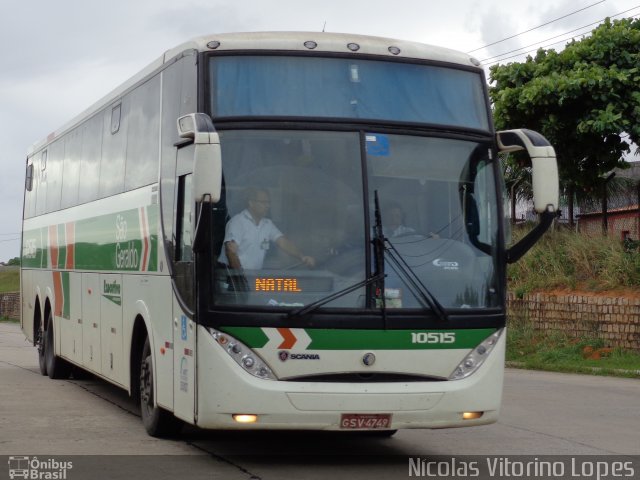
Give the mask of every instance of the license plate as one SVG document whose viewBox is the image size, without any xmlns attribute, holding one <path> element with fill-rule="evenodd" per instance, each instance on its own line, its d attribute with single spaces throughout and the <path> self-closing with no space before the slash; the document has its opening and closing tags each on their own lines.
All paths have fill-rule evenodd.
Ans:
<svg viewBox="0 0 640 480">
<path fill-rule="evenodd" d="M 391 422 L 392 414 L 365 414 L 345 413 L 341 415 L 340 428 L 343 429 L 387 429 L 391 427 Z"/>
</svg>

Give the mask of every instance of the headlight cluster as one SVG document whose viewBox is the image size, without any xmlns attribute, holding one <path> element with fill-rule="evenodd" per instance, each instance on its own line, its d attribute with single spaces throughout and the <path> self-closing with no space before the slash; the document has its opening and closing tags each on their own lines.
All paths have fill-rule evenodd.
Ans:
<svg viewBox="0 0 640 480">
<path fill-rule="evenodd" d="M 262 360 L 259 356 L 243 343 L 228 334 L 221 332 L 209 327 L 208 330 L 211 334 L 216 342 L 230 355 L 232 359 L 246 371 L 256 377 L 263 379 L 277 380 L 277 379 L 269 367 Z"/>
<path fill-rule="evenodd" d="M 504 329 L 499 329 L 491 335 L 470 352 L 456 368 L 450 376 L 448 380 L 459 380 L 467 377 L 474 373 L 484 362 L 496 345 Z"/>
</svg>

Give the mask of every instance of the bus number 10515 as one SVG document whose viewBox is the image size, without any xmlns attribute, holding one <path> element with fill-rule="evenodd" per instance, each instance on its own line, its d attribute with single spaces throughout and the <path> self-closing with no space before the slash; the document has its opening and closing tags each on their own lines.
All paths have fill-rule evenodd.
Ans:
<svg viewBox="0 0 640 480">
<path fill-rule="evenodd" d="M 455 332 L 412 332 L 411 335 L 413 344 L 450 344 L 455 342 Z"/>
</svg>

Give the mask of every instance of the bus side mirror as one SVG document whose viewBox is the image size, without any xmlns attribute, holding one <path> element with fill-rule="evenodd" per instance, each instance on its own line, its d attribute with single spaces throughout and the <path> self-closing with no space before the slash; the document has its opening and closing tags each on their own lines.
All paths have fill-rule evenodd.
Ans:
<svg viewBox="0 0 640 480">
<path fill-rule="evenodd" d="M 539 224 L 516 244 L 507 251 L 507 262 L 511 263 L 516 261 L 529 250 L 549 227 L 556 216 L 559 204 L 559 178 L 555 150 L 544 136 L 534 131 L 523 129 L 516 129 L 497 132 L 496 139 L 500 152 L 511 152 L 525 150 L 531 159 L 532 167 L 532 183 L 535 211 L 541 215 Z"/>
<path fill-rule="evenodd" d="M 526 150 L 532 162 L 532 184 L 535 210 L 539 213 L 547 211 L 557 211 L 559 203 L 559 178 L 555 150 L 544 136 L 534 131 L 523 129 L 512 130 L 497 132 L 497 141 L 500 152 L 512 152 L 522 150 Z"/>
<path fill-rule="evenodd" d="M 193 165 L 193 201 L 197 203 L 208 202 L 215 203 L 220 201 L 222 172 L 221 163 L 221 152 L 219 136 L 215 130 L 211 118 L 205 113 L 192 113 L 181 117 L 177 121 L 178 134 L 181 138 L 192 139 L 195 147 Z"/>
</svg>

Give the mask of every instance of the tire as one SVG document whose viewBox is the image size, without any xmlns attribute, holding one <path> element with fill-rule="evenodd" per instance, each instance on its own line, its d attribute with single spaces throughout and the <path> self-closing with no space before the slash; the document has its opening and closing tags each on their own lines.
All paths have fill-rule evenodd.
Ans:
<svg viewBox="0 0 640 480">
<path fill-rule="evenodd" d="M 176 418 L 172 413 L 165 410 L 155 404 L 154 395 L 154 383 L 152 358 L 149 340 L 147 336 L 142 352 L 140 368 L 139 396 L 140 400 L 141 415 L 144 427 L 149 435 L 155 437 L 166 437 L 175 436 L 179 434 L 183 426 L 183 422 Z"/>
<path fill-rule="evenodd" d="M 45 341 L 44 355 L 47 375 L 52 379 L 65 379 L 69 378 L 71 371 L 71 365 L 63 359 L 55 355 L 53 319 L 52 312 L 49 313 L 48 328 L 44 331 Z"/>
<path fill-rule="evenodd" d="M 37 347 L 40 373 L 44 376 L 48 375 L 47 374 L 46 360 L 45 347 L 45 338 L 41 322 L 37 326 L 36 333 L 35 331 L 34 345 Z"/>
</svg>

